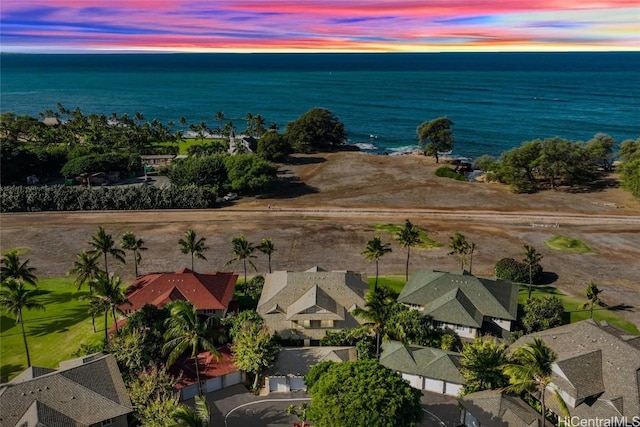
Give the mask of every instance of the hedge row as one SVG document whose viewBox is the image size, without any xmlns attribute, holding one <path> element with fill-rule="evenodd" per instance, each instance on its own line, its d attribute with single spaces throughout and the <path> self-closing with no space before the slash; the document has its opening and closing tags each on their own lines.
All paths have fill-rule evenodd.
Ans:
<svg viewBox="0 0 640 427">
<path fill-rule="evenodd" d="M 135 210 L 158 209 L 200 209 L 215 207 L 215 195 L 208 187 L 197 187 L 193 186 L 160 188 L 152 186 L 121 186 L 85 188 L 87 187 L 55 186 L 6 186 L 0 187 L 0 212 L 74 211 L 91 210 Z"/>
</svg>

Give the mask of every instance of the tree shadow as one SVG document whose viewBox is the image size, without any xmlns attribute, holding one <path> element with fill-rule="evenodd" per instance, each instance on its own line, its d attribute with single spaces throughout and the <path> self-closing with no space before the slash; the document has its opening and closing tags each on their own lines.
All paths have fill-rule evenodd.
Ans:
<svg viewBox="0 0 640 427">
<path fill-rule="evenodd" d="M 67 310 L 63 315 L 47 317 L 42 317 L 37 320 L 41 323 L 39 325 L 29 326 L 27 331 L 29 336 L 42 336 L 57 332 L 66 331 L 69 327 L 73 326 L 89 317 L 89 314 L 87 309 L 83 307 L 78 307 Z"/>
<path fill-rule="evenodd" d="M 552 272 L 549 272 L 543 271 L 538 280 L 538 282 L 542 285 L 549 285 L 556 282 L 557 281 L 559 277 L 556 273 Z M 538 286 L 536 286 L 536 288 L 541 288 Z"/>
<path fill-rule="evenodd" d="M 68 303 L 72 301 L 78 301 L 82 297 L 89 294 L 88 292 L 76 291 L 78 292 L 58 292 L 44 291 L 44 293 L 39 296 L 44 296 L 44 298 L 40 298 L 39 301 L 46 306 L 52 304 L 63 304 Z"/>
<path fill-rule="evenodd" d="M 8 382 L 9 378 L 10 377 L 23 371 L 26 368 L 22 365 L 12 364 L 3 364 L 0 368 L 0 383 L 4 383 Z"/>
<path fill-rule="evenodd" d="M 322 157 L 310 156 L 290 156 L 282 163 L 289 165 L 301 166 L 306 165 L 313 164 L 317 164 L 326 162 L 326 159 Z"/>
<path fill-rule="evenodd" d="M 0 319 L 0 333 L 3 333 L 10 329 L 16 325 L 16 321 L 15 318 L 12 318 L 1 314 Z"/>
<path fill-rule="evenodd" d="M 580 185 L 573 186 L 566 189 L 566 192 L 574 194 L 587 193 L 600 192 L 610 188 L 620 188 L 620 181 L 610 176 L 602 176 L 597 178 L 590 182 Z"/>
<path fill-rule="evenodd" d="M 619 304 L 612 306 L 598 308 L 594 308 L 594 312 L 596 310 L 605 310 L 607 309 L 613 311 L 632 311 L 635 307 L 633 306 L 622 303 L 623 304 Z"/>
<path fill-rule="evenodd" d="M 261 198 L 287 199 L 299 197 L 304 195 L 318 193 L 318 188 L 307 185 L 296 176 L 285 176 L 283 177 L 279 177 L 275 183 L 272 186 L 269 192 L 265 193 Z"/>
</svg>

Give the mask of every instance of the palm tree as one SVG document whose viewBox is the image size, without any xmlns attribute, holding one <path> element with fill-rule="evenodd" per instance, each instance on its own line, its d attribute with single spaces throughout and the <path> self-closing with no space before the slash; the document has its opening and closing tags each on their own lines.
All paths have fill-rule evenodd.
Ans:
<svg viewBox="0 0 640 427">
<path fill-rule="evenodd" d="M 213 342 L 217 331 L 213 327 L 214 317 L 207 318 L 204 322 L 198 317 L 196 309 L 190 302 L 179 300 L 173 303 L 170 312 L 170 317 L 166 320 L 167 330 L 164 335 L 165 343 L 162 348 L 162 352 L 167 358 L 167 366 L 173 365 L 180 356 L 182 356 L 190 347 L 191 351 L 190 357 L 194 358 L 199 394 L 201 396 L 199 366 L 197 356 L 200 349 L 208 351 L 217 358 L 220 355 Z"/>
<path fill-rule="evenodd" d="M 382 286 L 367 293 L 365 297 L 365 309 L 356 308 L 353 312 L 353 315 L 364 319 L 371 328 L 371 330 L 376 336 L 376 358 L 379 358 L 380 350 L 380 339 L 386 335 L 386 330 L 387 324 L 394 311 L 394 307 L 396 303 L 397 295 L 390 287 Z"/>
<path fill-rule="evenodd" d="M 116 276 L 112 273 L 101 272 L 91 281 L 96 292 L 90 297 L 91 303 L 90 311 L 95 311 L 98 307 L 104 310 L 105 332 L 105 343 L 108 342 L 108 313 L 111 311 L 117 334 L 118 333 L 116 313 L 118 306 L 126 302 L 125 292 L 122 289 L 120 277 Z"/>
<path fill-rule="evenodd" d="M 543 257 L 543 256 L 536 251 L 536 249 L 528 245 L 525 245 L 525 257 L 523 261 L 529 270 L 529 280 L 528 299 L 531 299 L 533 280 L 533 268 L 539 265 L 539 263 Z"/>
<path fill-rule="evenodd" d="M 1 261 L 2 267 L 0 267 L 0 280 L 4 281 L 11 278 L 23 283 L 27 283 L 37 288 L 37 278 L 34 272 L 36 268 L 28 266 L 29 260 L 28 259 L 21 263 L 17 251 L 10 251 L 4 255 Z"/>
<path fill-rule="evenodd" d="M 195 396 L 195 408 L 184 405 L 180 405 L 171 415 L 172 419 L 175 421 L 177 426 L 198 427 L 209 427 L 210 423 L 210 411 L 205 397 L 199 396 Z"/>
<path fill-rule="evenodd" d="M 114 247 L 115 243 L 111 235 L 106 233 L 103 227 L 100 225 L 98 232 L 92 236 L 92 241 L 88 243 L 93 247 L 88 253 L 99 254 L 104 256 L 105 271 L 108 275 L 108 266 L 107 255 L 110 255 L 114 258 L 123 263 L 125 263 L 124 254 L 126 253 L 122 250 Z"/>
<path fill-rule="evenodd" d="M 490 389 L 495 389 L 503 387 L 508 383 L 508 379 L 503 372 L 502 367 L 508 360 L 507 345 L 499 342 L 496 338 L 488 336 L 476 337 L 472 342 L 463 344 L 462 356 L 460 360 L 461 367 L 460 371 L 466 381 L 465 392 L 468 393 Z"/>
<path fill-rule="evenodd" d="M 261 242 L 257 249 L 268 256 L 268 263 L 269 273 L 272 273 L 271 263 L 271 259 L 272 255 L 276 250 L 273 242 L 271 238 L 266 238 L 261 240 Z"/>
<path fill-rule="evenodd" d="M 467 262 L 467 256 L 470 256 L 470 268 L 469 272 L 471 273 L 472 265 L 472 256 L 476 246 L 475 243 L 469 243 L 466 239 L 462 233 L 456 232 L 451 238 L 450 248 L 453 250 L 448 255 L 458 255 L 461 260 L 461 270 L 463 270 Z"/>
<path fill-rule="evenodd" d="M 241 235 L 233 238 L 231 244 L 232 242 L 232 247 L 231 251 L 233 258 L 224 265 L 228 265 L 236 261 L 242 261 L 244 270 L 244 283 L 246 287 L 247 281 L 247 261 L 253 269 L 257 270 L 254 263 L 250 260 L 256 256 L 252 254 L 256 249 L 251 242 L 247 241 L 245 237 Z"/>
<path fill-rule="evenodd" d="M 504 388 L 505 391 L 521 394 L 526 391 L 539 393 L 542 412 L 542 426 L 546 417 L 546 404 L 545 397 L 547 388 L 551 382 L 552 366 L 557 359 L 557 354 L 544 343 L 544 341 L 538 338 L 534 338 L 533 342 L 529 342 L 522 347 L 517 348 L 514 352 L 512 362 L 505 364 L 502 371 L 509 377 L 509 385 Z M 568 416 L 568 408 L 558 392 L 556 391 L 555 396 L 563 413 Z"/>
<path fill-rule="evenodd" d="M 93 292 L 91 280 L 95 278 L 100 271 L 97 261 L 98 257 L 98 253 L 92 253 L 85 251 L 76 255 L 76 259 L 73 263 L 73 268 L 67 274 L 74 274 L 77 276 L 74 282 L 78 287 L 79 291 L 84 284 L 89 284 L 90 294 L 94 293 Z"/>
<path fill-rule="evenodd" d="M 178 242 L 179 243 L 181 252 L 185 254 L 190 252 L 191 256 L 191 270 L 195 272 L 194 267 L 194 258 L 196 258 L 207 261 L 207 258 L 201 253 L 209 249 L 205 244 L 206 238 L 202 238 L 198 239 L 196 233 L 193 229 L 190 229 L 185 232 L 185 237 L 180 239 Z"/>
<path fill-rule="evenodd" d="M 376 274 L 374 286 L 374 290 L 377 290 L 379 271 L 379 259 L 387 253 L 392 252 L 392 250 L 389 243 L 382 243 L 381 238 L 378 234 L 372 240 L 368 241 L 365 249 L 361 254 L 368 260 L 374 260 L 376 265 Z"/>
<path fill-rule="evenodd" d="M 603 292 L 597 286 L 595 282 L 591 281 L 587 283 L 586 294 L 588 302 L 580 305 L 580 308 L 584 308 L 589 307 L 590 311 L 590 318 L 593 318 L 593 311 L 595 306 L 605 307 L 607 305 L 600 299 L 599 294 Z"/>
<path fill-rule="evenodd" d="M 124 250 L 129 250 L 133 252 L 134 258 L 135 273 L 135 277 L 138 277 L 138 265 L 141 260 L 141 256 L 140 252 L 149 249 L 144 246 L 144 241 L 136 237 L 134 233 L 130 232 L 127 232 L 122 235 L 121 245 Z"/>
<path fill-rule="evenodd" d="M 10 313 L 16 317 L 16 323 L 20 323 L 27 359 L 27 366 L 31 367 L 30 357 L 22 315 L 22 310 L 25 309 L 29 310 L 33 309 L 40 310 L 44 310 L 45 306 L 36 300 L 36 290 L 28 290 L 24 288 L 24 283 L 20 282 L 14 278 L 10 278 L 2 282 L 2 288 L 0 291 L 0 305 Z"/>
<path fill-rule="evenodd" d="M 423 242 L 420 238 L 420 230 L 414 227 L 412 223 L 407 219 L 404 226 L 399 230 L 396 237 L 398 241 L 401 246 L 407 248 L 406 269 L 405 280 L 408 281 L 408 274 L 410 255 L 410 251 L 411 247 Z"/>
</svg>

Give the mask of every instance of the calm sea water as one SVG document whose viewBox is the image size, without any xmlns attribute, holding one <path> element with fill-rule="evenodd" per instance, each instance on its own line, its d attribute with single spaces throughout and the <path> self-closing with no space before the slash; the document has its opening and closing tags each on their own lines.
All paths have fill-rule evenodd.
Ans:
<svg viewBox="0 0 640 427">
<path fill-rule="evenodd" d="M 184 115 L 190 123 L 206 122 L 215 127 L 214 113 L 222 110 L 241 131 L 246 113 L 263 114 L 267 123 L 276 122 L 283 131 L 286 124 L 313 107 L 327 107 L 344 123 L 350 143 L 375 152 L 400 152 L 417 147 L 416 128 L 421 122 L 445 115 L 454 121 L 455 155 L 472 157 L 485 153 L 494 155 L 532 139 L 559 136 L 574 140 L 587 140 L 600 131 L 609 134 L 619 141 L 640 136 L 640 52 L 623 53 L 468 53 L 426 54 L 191 54 L 28 55 L 4 54 L 0 57 L 0 110 L 36 116 L 60 102 L 70 109 L 80 107 L 84 113 L 117 114 L 142 112 L 147 120 L 178 121 Z"/>
</svg>

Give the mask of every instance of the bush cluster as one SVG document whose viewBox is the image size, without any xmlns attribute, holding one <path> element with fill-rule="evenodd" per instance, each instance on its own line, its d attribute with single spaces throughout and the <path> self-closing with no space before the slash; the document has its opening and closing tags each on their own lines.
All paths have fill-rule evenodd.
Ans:
<svg viewBox="0 0 640 427">
<path fill-rule="evenodd" d="M 494 270 L 495 276 L 500 279 L 508 280 L 513 282 L 524 283 L 529 283 L 529 269 L 527 265 L 512 258 L 503 258 L 496 263 Z M 536 282 L 542 273 L 542 267 L 538 264 L 533 266 L 532 272 L 533 274 L 533 281 Z"/>
<path fill-rule="evenodd" d="M 467 181 L 467 178 L 463 175 L 459 173 L 456 172 L 450 168 L 446 166 L 441 166 L 443 167 L 438 168 L 435 173 L 437 177 L 446 177 L 461 181 Z"/>
<path fill-rule="evenodd" d="M 209 188 L 192 186 L 160 188 L 149 186 L 123 186 L 94 188 L 59 186 L 6 186 L 0 187 L 0 212 L 74 211 L 89 210 L 134 210 L 157 209 L 200 209 L 215 207 L 215 196 Z"/>
</svg>

